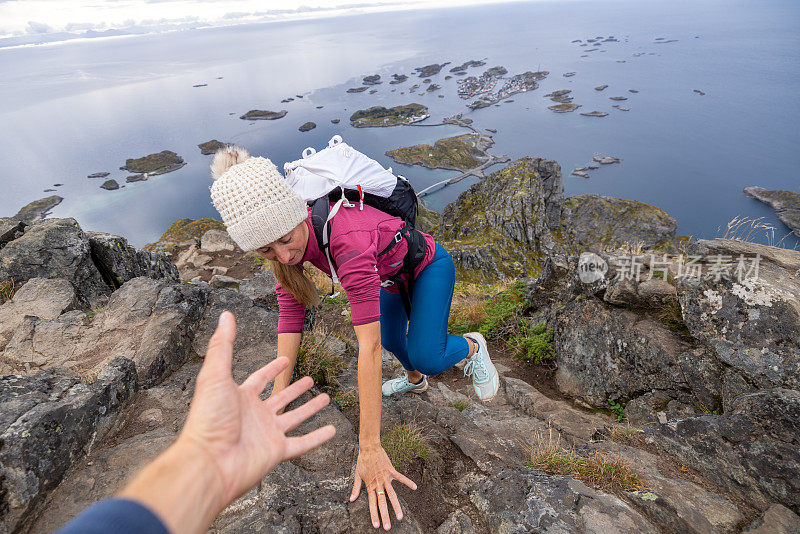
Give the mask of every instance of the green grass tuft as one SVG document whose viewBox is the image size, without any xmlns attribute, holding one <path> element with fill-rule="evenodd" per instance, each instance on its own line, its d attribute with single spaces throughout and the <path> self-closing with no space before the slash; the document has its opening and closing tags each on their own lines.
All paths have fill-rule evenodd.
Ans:
<svg viewBox="0 0 800 534">
<path fill-rule="evenodd" d="M 381 441 L 382 446 L 396 469 L 401 471 L 405 469 L 416 459 L 420 459 L 426 462 L 430 460 L 430 450 L 426 440 L 419 426 L 415 424 L 403 424 L 396 425 L 383 434 Z"/>
</svg>

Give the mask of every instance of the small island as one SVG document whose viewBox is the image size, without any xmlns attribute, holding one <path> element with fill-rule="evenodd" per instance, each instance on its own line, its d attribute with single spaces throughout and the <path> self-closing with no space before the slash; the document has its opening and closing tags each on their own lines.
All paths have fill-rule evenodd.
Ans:
<svg viewBox="0 0 800 534">
<path fill-rule="evenodd" d="M 227 145 L 227 143 L 223 143 L 215 139 L 196 145 L 200 148 L 202 155 L 211 155 L 221 148 Z"/>
<path fill-rule="evenodd" d="M 559 103 L 568 103 L 572 102 L 573 98 L 569 96 L 572 91 L 564 89 L 565 90 L 560 90 L 554 91 L 546 95 L 545 94 L 545 98 L 549 98 L 553 101 Z"/>
<path fill-rule="evenodd" d="M 473 109 L 479 109 L 495 103 L 518 93 L 533 90 L 539 87 L 538 82 L 543 79 L 549 74 L 547 71 L 527 72 L 508 78 L 502 78 L 509 71 L 501 66 L 496 66 L 486 70 L 480 77 L 471 76 L 462 80 L 456 81 L 459 85 L 458 94 L 462 99 L 470 99 L 476 97 L 480 98 L 467 106 Z M 498 90 L 496 88 L 502 79 L 503 83 Z"/>
<path fill-rule="evenodd" d="M 618 157 L 610 156 L 604 156 L 596 155 L 592 157 L 593 162 L 599 163 L 604 165 L 618 163 L 622 162 Z"/>
<path fill-rule="evenodd" d="M 403 147 L 388 151 L 385 154 L 396 162 L 411 165 L 419 165 L 428 168 L 466 171 L 477 167 L 489 160 L 490 156 L 486 151 L 494 144 L 490 136 L 471 133 L 437 140 L 433 145 L 425 144 L 420 144 L 409 147 Z"/>
<path fill-rule="evenodd" d="M 604 84 L 599 86 L 598 86 L 594 88 L 596 91 L 602 91 L 608 87 L 610 86 L 606 84 Z"/>
<path fill-rule="evenodd" d="M 414 70 L 419 73 L 419 77 L 426 78 L 438 74 L 442 68 L 449 64 L 451 62 L 446 62 L 442 64 L 433 64 L 415 68 Z"/>
<path fill-rule="evenodd" d="M 562 113 L 573 112 L 581 106 L 573 103 L 561 103 L 563 104 L 558 104 L 550 106 L 547 108 L 556 113 Z"/>
<path fill-rule="evenodd" d="M 362 81 L 363 85 L 373 85 L 380 84 L 383 82 L 380 80 L 381 76 L 377 74 L 373 74 L 375 75 L 371 75 L 364 77 Z"/>
<path fill-rule="evenodd" d="M 571 77 L 575 76 L 576 72 L 568 72 L 561 75 L 564 77 Z"/>
<path fill-rule="evenodd" d="M 340 119 L 338 118 L 333 118 L 335 119 L 331 119 L 331 123 L 334 124 L 338 124 L 340 121 Z"/>
<path fill-rule="evenodd" d="M 427 92 L 432 92 L 437 90 L 441 88 L 440 87 L 438 84 L 430 84 L 426 89 Z"/>
<path fill-rule="evenodd" d="M 132 183 L 140 181 L 144 181 L 148 179 L 146 174 L 136 174 L 134 175 L 130 175 L 126 178 L 126 182 L 128 183 Z"/>
<path fill-rule="evenodd" d="M 88 175 L 87 178 L 104 178 L 110 175 L 110 173 L 108 172 L 99 172 Z"/>
<path fill-rule="evenodd" d="M 279 119 L 283 117 L 288 113 L 285 109 L 277 112 L 273 111 L 257 110 L 251 110 L 246 113 L 239 118 L 245 120 L 274 120 Z"/>
<path fill-rule="evenodd" d="M 621 96 L 613 96 L 615 97 L 610 97 L 611 100 L 620 101 L 624 101 L 628 99 L 627 97 Z"/>
<path fill-rule="evenodd" d="M 596 117 L 605 117 L 609 114 L 608 113 L 596 110 L 591 112 L 585 112 L 579 114 L 583 116 Z"/>
<path fill-rule="evenodd" d="M 366 86 L 361 86 L 363 87 L 351 88 L 347 89 L 346 93 L 359 93 L 367 90 L 369 88 Z"/>
<path fill-rule="evenodd" d="M 306 132 L 316 128 L 316 124 L 310 121 L 305 123 L 298 128 L 300 132 Z"/>
<path fill-rule="evenodd" d="M 386 108 L 382 106 L 376 106 L 363 110 L 359 110 L 352 114 L 350 118 L 351 125 L 355 127 L 386 127 L 410 124 L 421 121 L 429 117 L 428 111 L 427 107 L 417 103 L 412 103 L 405 105 L 401 105 L 390 108 Z"/>
<path fill-rule="evenodd" d="M 393 74 L 392 77 L 393 79 L 388 83 L 393 84 L 398 84 L 404 82 L 408 79 L 408 76 L 403 74 Z"/>
<path fill-rule="evenodd" d="M 294 101 L 294 98 L 292 97 L 288 97 L 288 98 L 283 99 L 282 98 L 281 103 L 286 103 Z"/>
<path fill-rule="evenodd" d="M 477 67 L 484 66 L 486 63 L 480 60 L 470 60 L 460 65 L 452 68 L 451 67 L 450 72 L 457 73 L 461 71 L 465 71 L 468 67 Z"/>
<path fill-rule="evenodd" d="M 107 190 L 116 190 L 120 188 L 119 184 L 114 179 L 110 179 L 110 180 L 105 181 L 100 187 Z"/>
<path fill-rule="evenodd" d="M 181 168 L 186 164 L 180 156 L 173 152 L 168 150 L 161 151 L 163 152 L 148 155 L 137 159 L 127 159 L 125 165 L 119 169 L 140 174 L 145 173 L 149 176 L 164 174 Z"/>
<path fill-rule="evenodd" d="M 800 237 L 800 193 L 782 190 L 768 190 L 758 186 L 744 187 L 744 194 L 749 197 L 758 200 L 771 206 L 776 212 L 777 217 L 788 227 L 789 227 L 796 236 Z"/>
<path fill-rule="evenodd" d="M 63 198 L 57 195 L 53 195 L 32 202 L 21 208 L 13 218 L 29 223 L 36 220 L 45 218 L 53 208 L 62 202 Z"/>
</svg>

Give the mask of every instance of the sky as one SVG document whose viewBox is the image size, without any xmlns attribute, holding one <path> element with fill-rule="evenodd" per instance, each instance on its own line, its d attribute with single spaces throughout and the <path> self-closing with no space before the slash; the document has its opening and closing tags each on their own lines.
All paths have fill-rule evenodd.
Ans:
<svg viewBox="0 0 800 534">
<path fill-rule="evenodd" d="M 328 16 L 355 12 L 380 11 L 412 8 L 458 6 L 472 4 L 496 3 L 510 0 L 387 0 L 380 2 L 364 0 L 164 0 L 0 0 L 0 47 L 62 41 L 79 38 L 148 33 L 281 20 Z"/>
</svg>

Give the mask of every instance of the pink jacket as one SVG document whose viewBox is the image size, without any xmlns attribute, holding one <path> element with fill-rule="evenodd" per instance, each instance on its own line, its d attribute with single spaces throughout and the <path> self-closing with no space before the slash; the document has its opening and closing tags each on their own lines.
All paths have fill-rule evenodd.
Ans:
<svg viewBox="0 0 800 534">
<path fill-rule="evenodd" d="M 387 253 L 378 257 L 379 253 L 393 240 L 396 233 L 404 224 L 401 218 L 392 216 L 365 204 L 362 211 L 357 207 L 341 208 L 331 220 L 330 248 L 341 284 L 345 290 L 351 309 L 351 318 L 354 326 L 373 322 L 380 319 L 379 293 L 381 288 L 380 284 L 399 271 L 407 250 L 407 243 L 404 238 Z M 306 308 L 277 282 L 276 286 L 279 309 L 278 332 L 301 332 Z M 305 220 L 309 230 L 309 239 L 302 261 L 309 262 L 330 276 L 330 269 L 324 253 L 318 248 L 310 217 Z M 429 235 L 423 233 L 427 246 L 426 254 L 414 273 L 416 277 L 431 261 L 435 252 L 435 240 Z M 388 286 L 387 291 L 398 292 L 394 286 Z"/>
</svg>

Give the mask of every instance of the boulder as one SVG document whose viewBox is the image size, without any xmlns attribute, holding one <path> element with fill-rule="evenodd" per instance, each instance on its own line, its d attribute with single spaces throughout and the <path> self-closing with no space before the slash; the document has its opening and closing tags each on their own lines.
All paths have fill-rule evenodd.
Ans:
<svg viewBox="0 0 800 534">
<path fill-rule="evenodd" d="M 695 352 L 691 344 L 654 319 L 625 309 L 615 309 L 595 299 L 579 299 L 565 305 L 556 316 L 553 344 L 557 353 L 556 381 L 560 389 L 571 396 L 580 398 L 595 406 L 608 407 L 608 400 L 625 401 L 654 390 L 661 391 L 669 398 L 681 397 L 684 393 L 706 406 L 713 406 L 715 389 L 709 390 L 709 384 L 714 384 L 717 370 L 703 352 Z M 685 371 L 690 367 L 706 371 L 697 376 Z"/>
<path fill-rule="evenodd" d="M 12 218 L 2 217 L 4 218 L 0 218 L 0 248 L 4 247 L 9 242 L 17 238 L 22 235 L 27 224 L 20 220 Z"/>
<path fill-rule="evenodd" d="M 32 278 L 25 283 L 15 294 L 12 300 L 0 306 L 0 352 L 4 348 L 17 328 L 22 323 L 24 316 L 33 316 L 47 320 L 53 320 L 63 313 L 80 308 L 80 303 L 74 287 L 68 280 L 60 279 Z"/>
<path fill-rule="evenodd" d="M 86 375 L 99 372 L 110 359 L 121 356 L 134 361 L 140 385 L 147 387 L 158 383 L 186 361 L 189 355 L 195 328 L 205 308 L 207 289 L 190 284 L 177 283 L 168 279 L 155 280 L 141 276 L 127 282 L 110 297 L 107 307 L 92 318 L 82 311 L 70 311 L 50 321 L 27 315 L 15 330 L 0 357 L 4 367 L 17 371 L 22 371 L 32 368 L 46 369 L 56 367 L 65 367 Z"/>
<path fill-rule="evenodd" d="M 736 247 L 725 247 L 725 243 L 700 243 L 701 250 L 712 250 L 714 254 L 723 253 L 733 262 L 730 276 L 682 277 L 677 280 L 677 295 L 680 301 L 684 321 L 692 336 L 704 344 L 726 370 L 724 401 L 726 406 L 737 395 L 764 388 L 783 387 L 800 390 L 800 280 L 794 267 L 800 268 L 800 252 L 782 250 L 768 251 L 781 261 L 777 263 L 764 256 L 757 264 L 754 258 L 765 248 L 737 242 Z M 748 271 L 757 265 L 757 272 L 744 273 L 741 277 L 736 274 L 737 253 L 745 254 L 745 267 Z"/>
<path fill-rule="evenodd" d="M 642 202 L 598 195 L 579 195 L 567 199 L 564 203 L 565 231 L 574 245 L 581 249 L 594 250 L 601 250 L 606 247 L 640 243 L 646 248 L 652 247 L 661 241 L 674 238 L 677 227 L 677 221 L 659 208 Z"/>
<path fill-rule="evenodd" d="M 167 278 L 178 281 L 179 277 L 177 268 L 163 252 L 153 252 L 137 249 L 129 245 L 125 238 L 106 233 L 96 232 L 87 232 L 90 244 L 92 257 L 107 283 L 114 289 L 118 288 L 131 279 L 142 276 L 150 277 L 154 279 Z"/>
<path fill-rule="evenodd" d="M 239 290 L 241 294 L 249 298 L 258 304 L 273 309 L 277 309 L 276 279 L 274 274 L 271 270 L 255 273 L 252 279 L 240 281 Z"/>
<path fill-rule="evenodd" d="M 104 305 L 110 290 L 92 259 L 90 241 L 74 219 L 45 219 L 28 226 L 22 235 L 6 244 L 0 251 L 0 281 L 11 277 L 19 287 L 31 278 L 61 278 L 69 280 L 75 288 L 80 298 L 85 304 L 94 308 Z"/>
<path fill-rule="evenodd" d="M 240 280 L 226 275 L 216 274 L 211 277 L 211 278 L 209 283 L 211 287 L 219 289 L 224 288 L 238 288 L 240 284 Z"/>
<path fill-rule="evenodd" d="M 627 504 L 615 496 L 594 491 L 581 482 L 568 477 L 548 475 L 537 471 L 506 469 L 491 476 L 465 477 L 464 485 L 471 501 L 486 518 L 490 532 L 505 534 L 535 532 L 554 532 L 573 533 L 596 532 L 638 533 L 656 533 L 660 531 Z"/>
<path fill-rule="evenodd" d="M 773 504 L 764 514 L 764 515 L 743 529 L 743 532 L 750 534 L 790 534 L 800 532 L 800 517 L 787 508 L 779 504 Z"/>
<path fill-rule="evenodd" d="M 204 233 L 201 238 L 201 251 L 208 252 L 232 251 L 238 248 L 236 244 L 227 232 L 223 230 L 211 229 Z"/>
<path fill-rule="evenodd" d="M 479 273 L 482 278 L 488 273 L 502 277 L 532 274 L 539 271 L 539 261 L 557 246 L 551 232 L 560 226 L 563 186 L 560 167 L 556 162 L 538 158 L 525 157 L 511 163 L 505 168 L 491 174 L 460 195 L 456 201 L 445 207 L 436 237 L 444 243 L 459 269 Z"/>
<path fill-rule="evenodd" d="M 796 512 L 800 511 L 800 437 L 797 431 L 800 426 L 800 392 L 783 388 L 773 388 L 738 396 L 727 405 L 722 415 L 704 415 L 666 424 L 651 425 L 645 428 L 645 438 L 648 443 L 678 458 L 680 462 L 699 470 L 710 480 L 730 495 L 734 495 L 763 510 L 775 501 Z"/>
<path fill-rule="evenodd" d="M 128 405 L 138 388 L 136 372 L 133 362 L 124 358 L 116 358 L 89 383 L 83 383 L 74 375 L 66 375 L 63 370 L 48 371 L 33 377 L 10 375 L 0 375 L 0 402 L 2 417 L 0 460 L 0 507 L 4 512 L 0 519 L 0 531 L 9 532 L 23 529 L 33 518 L 32 510 L 41 502 L 49 491 L 56 487 L 72 464 L 85 453 L 94 441 L 100 439 L 116 420 L 120 411 Z"/>
</svg>

